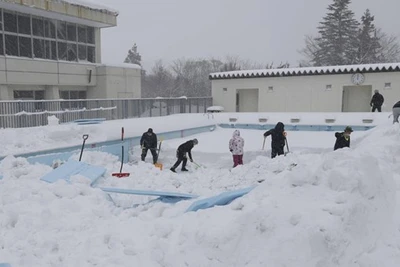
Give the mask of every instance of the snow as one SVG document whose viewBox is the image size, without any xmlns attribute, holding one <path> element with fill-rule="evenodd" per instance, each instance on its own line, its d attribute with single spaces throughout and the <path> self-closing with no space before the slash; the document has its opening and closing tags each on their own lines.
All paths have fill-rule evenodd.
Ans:
<svg viewBox="0 0 400 267">
<path fill-rule="evenodd" d="M 100 4 L 99 5 L 99 1 L 89 0 L 55 0 L 58 1 L 65 2 L 70 4 L 75 5 L 86 7 L 94 10 L 105 11 L 112 13 L 113 15 L 117 16 L 119 12 L 115 9 L 113 9 L 107 6 Z"/>
<path fill-rule="evenodd" d="M 96 64 L 97 66 L 114 67 L 122 68 L 137 69 L 142 69 L 142 67 L 141 66 L 137 64 L 127 63 L 108 63 L 104 62 L 101 64 Z"/>
<path fill-rule="evenodd" d="M 320 67 L 311 67 L 293 68 L 271 69 L 247 70 L 236 71 L 232 71 L 213 73 L 209 74 L 211 79 L 232 78 L 232 77 L 237 78 L 249 76 L 253 76 L 252 75 L 261 77 L 276 76 L 290 76 L 301 75 L 318 74 L 343 73 L 368 72 L 377 72 L 389 70 L 395 70 L 400 71 L 400 63 L 382 63 L 380 64 L 351 65 L 328 66 Z"/>
<path fill-rule="evenodd" d="M 153 199 L 149 197 L 112 194 L 114 205 L 100 189 L 90 187 L 83 177 L 75 177 L 72 185 L 61 181 L 53 184 L 47 184 L 38 179 L 50 171 L 50 167 L 37 164 L 32 165 L 22 158 L 6 157 L 0 164 L 0 172 L 4 177 L 0 182 L 0 262 L 10 262 L 13 266 L 277 266 L 359 267 L 376 266 L 395 267 L 400 260 L 399 210 L 397 206 L 400 202 L 399 125 L 382 119 L 377 127 L 369 131 L 352 133 L 351 148 L 333 151 L 334 132 L 289 132 L 288 137 L 291 153 L 284 157 L 269 159 L 270 138 L 267 138 L 266 149 L 261 151 L 263 130 L 240 130 L 245 142 L 244 165 L 231 170 L 232 160 L 228 148 L 228 142 L 234 130 L 218 128 L 212 132 L 200 134 L 187 138 L 164 141 L 159 160 L 165 165 L 162 172 L 150 164 L 150 154 L 146 157 L 147 163 L 124 164 L 124 172 L 131 172 L 130 178 L 118 179 L 110 176 L 121 167 L 115 156 L 100 152 L 84 152 L 83 159 L 86 163 L 107 167 L 107 172 L 97 186 L 157 190 L 196 194 L 203 197 L 215 195 L 224 191 L 258 185 L 253 191 L 228 205 L 189 213 L 183 213 L 193 201 L 183 201 L 173 205 L 154 202 L 132 208 L 132 204 L 141 204 Z M 11 152 L 13 140 L 20 139 L 20 150 L 43 149 L 62 144 L 75 145 L 83 132 L 89 132 L 94 139 L 118 138 L 121 124 L 125 126 L 125 133 L 129 135 L 141 134 L 150 126 L 157 132 L 206 125 L 213 121 L 200 114 L 183 114 L 168 117 L 113 121 L 94 126 L 52 125 L 30 129 L 1 129 L 0 143 L 5 150 Z M 175 160 L 175 148 L 183 142 L 196 137 L 200 144 L 193 149 L 193 160 L 207 167 L 197 169 L 189 163 L 189 173 L 172 173 L 168 170 Z M 260 114 L 236 114 L 239 120 L 258 120 Z M 346 114 L 347 121 L 357 120 L 357 114 Z M 301 114 L 302 120 L 314 121 L 305 114 Z M 268 114 L 270 120 L 279 120 L 274 114 Z M 134 147 L 135 157 L 139 158 L 139 149 Z M 288 168 L 294 162 L 296 167 Z"/>
</svg>

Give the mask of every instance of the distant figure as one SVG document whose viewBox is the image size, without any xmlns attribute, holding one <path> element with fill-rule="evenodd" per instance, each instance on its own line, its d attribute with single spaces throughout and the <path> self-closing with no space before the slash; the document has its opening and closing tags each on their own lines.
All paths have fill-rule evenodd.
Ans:
<svg viewBox="0 0 400 267">
<path fill-rule="evenodd" d="M 340 149 L 346 147 L 350 147 L 350 135 L 353 131 L 351 127 L 349 126 L 348 126 L 343 130 L 345 131 L 340 133 L 338 132 L 335 133 L 336 141 L 334 146 L 334 150 Z"/>
<path fill-rule="evenodd" d="M 392 110 L 393 114 L 393 123 L 397 123 L 395 122 L 399 123 L 398 119 L 400 115 L 400 101 L 399 101 L 393 106 Z"/>
<path fill-rule="evenodd" d="M 272 138 L 271 143 L 271 150 L 272 148 L 271 154 L 271 158 L 275 158 L 278 155 L 283 155 L 284 153 L 284 149 L 286 138 L 286 133 L 284 129 L 284 125 L 282 122 L 278 122 L 275 127 L 275 128 L 268 131 L 264 133 L 264 138 L 268 137 L 270 134 Z"/>
<path fill-rule="evenodd" d="M 372 108 L 372 112 L 376 112 L 375 111 L 377 108 L 378 112 L 381 112 L 381 108 L 384 102 L 384 98 L 379 92 L 379 90 L 374 90 L 375 93 L 372 98 L 370 104 Z"/>
<path fill-rule="evenodd" d="M 190 140 L 180 145 L 177 150 L 176 153 L 177 160 L 175 164 L 169 169 L 173 172 L 176 172 L 176 168 L 179 166 L 181 162 L 183 162 L 182 165 L 181 171 L 189 171 L 186 169 L 187 159 L 187 155 L 185 154 L 188 154 L 190 161 L 193 162 L 191 151 L 194 146 L 198 144 L 198 140 L 196 139 L 192 139 L 194 140 Z"/>
<path fill-rule="evenodd" d="M 158 158 L 157 153 L 157 135 L 154 133 L 152 128 L 149 128 L 147 132 L 143 133 L 143 134 L 140 140 L 140 145 L 142 150 L 141 159 L 144 162 L 147 155 L 148 150 L 150 150 L 153 157 L 153 164 L 157 163 Z"/>
<path fill-rule="evenodd" d="M 244 139 L 240 136 L 240 132 L 239 130 L 235 130 L 233 133 L 233 137 L 230 139 L 229 144 L 229 149 L 233 156 L 233 161 L 234 163 L 233 167 L 235 167 L 238 165 L 243 165 L 243 155 Z"/>
</svg>

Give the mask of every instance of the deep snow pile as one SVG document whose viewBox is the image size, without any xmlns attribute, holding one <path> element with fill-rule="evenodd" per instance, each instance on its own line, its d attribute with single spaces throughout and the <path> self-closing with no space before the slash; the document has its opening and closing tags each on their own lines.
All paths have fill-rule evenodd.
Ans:
<svg viewBox="0 0 400 267">
<path fill-rule="evenodd" d="M 151 198 L 112 195 L 117 207 L 99 189 L 91 188 L 82 177 L 75 177 L 73 184 L 58 183 L 48 184 L 39 181 L 40 177 L 51 169 L 41 165 L 29 165 L 24 159 L 8 157 L 1 163 L 0 168 L 5 178 L 0 181 L 0 262 L 9 262 L 16 266 L 283 266 L 316 266 L 320 267 L 341 266 L 398 266 L 400 259 L 399 215 L 397 211 L 398 197 L 396 193 L 399 186 L 400 128 L 396 125 L 378 127 L 354 142 L 353 148 L 324 153 L 309 153 L 297 152 L 272 160 L 258 151 L 247 153 L 247 164 L 234 169 L 216 167 L 218 163 L 199 169 L 191 168 L 191 173 L 173 174 L 166 169 L 160 172 L 150 164 L 140 162 L 126 168 L 132 175 L 127 179 L 116 179 L 108 176 L 99 182 L 99 186 L 146 188 L 198 194 L 202 196 L 213 195 L 226 190 L 257 184 L 257 180 L 264 178 L 264 182 L 250 193 L 227 206 L 191 213 L 183 213 L 193 201 L 186 201 L 173 205 L 153 203 L 129 209 L 132 204 L 145 202 Z M 88 152 L 83 155 L 86 162 L 106 166 L 109 174 L 120 169 L 116 157 L 98 152 Z M 172 151 L 176 147 L 167 143 L 165 148 Z M 294 161 L 298 165 L 293 168 L 288 168 Z M 175 159 L 165 157 L 167 164 Z"/>
</svg>

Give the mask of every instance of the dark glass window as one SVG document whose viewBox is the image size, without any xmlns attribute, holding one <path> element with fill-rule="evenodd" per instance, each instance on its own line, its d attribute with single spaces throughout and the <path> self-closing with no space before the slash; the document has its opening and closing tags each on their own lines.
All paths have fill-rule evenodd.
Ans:
<svg viewBox="0 0 400 267">
<path fill-rule="evenodd" d="M 34 99 L 34 91 L 24 91 L 14 90 L 14 99 Z"/>
<path fill-rule="evenodd" d="M 3 34 L 0 34 L 0 55 L 4 55 L 3 39 Z"/>
<path fill-rule="evenodd" d="M 87 49 L 87 60 L 90 62 L 94 63 L 95 61 L 95 48 L 90 46 L 88 46 Z"/>
<path fill-rule="evenodd" d="M 23 37 L 19 37 L 19 51 L 20 55 L 19 56 L 23 57 L 27 57 L 31 58 L 32 56 L 32 51 L 31 38 Z"/>
<path fill-rule="evenodd" d="M 66 40 L 66 34 L 67 32 L 66 27 L 66 23 L 62 21 L 58 21 L 57 24 L 57 38 L 59 39 Z"/>
<path fill-rule="evenodd" d="M 67 44 L 63 42 L 58 42 L 58 59 L 63 60 L 67 60 Z"/>
<path fill-rule="evenodd" d="M 87 59 L 86 46 L 84 45 L 78 45 L 78 56 L 79 60 L 86 61 Z"/>
<path fill-rule="evenodd" d="M 40 39 L 33 39 L 33 49 L 34 57 L 37 58 L 46 58 L 45 48 L 44 44 L 44 40 Z"/>
<path fill-rule="evenodd" d="M 4 17 L 5 31 L 16 33 L 17 33 L 17 17 L 15 13 L 4 12 Z"/>
<path fill-rule="evenodd" d="M 60 98 L 63 99 L 69 99 L 69 91 L 60 91 Z"/>
<path fill-rule="evenodd" d="M 79 97 L 78 95 L 79 99 L 86 99 L 87 98 L 86 91 L 79 91 Z"/>
<path fill-rule="evenodd" d="M 33 35 L 38 36 L 44 36 L 44 23 L 42 18 L 38 18 L 34 17 L 32 19 L 32 25 Z"/>
<path fill-rule="evenodd" d="M 92 27 L 87 27 L 87 42 L 93 44 L 95 43 L 94 30 L 94 28 Z"/>
<path fill-rule="evenodd" d="M 5 35 L 6 53 L 8 55 L 14 56 L 18 56 L 18 40 L 17 36 L 9 35 Z"/>
<path fill-rule="evenodd" d="M 45 31 L 45 37 L 50 38 L 56 38 L 56 32 L 55 21 L 53 20 L 46 20 L 44 21 Z"/>
<path fill-rule="evenodd" d="M 47 40 L 44 40 L 44 44 L 45 58 L 47 59 L 51 59 L 51 41 Z"/>
<path fill-rule="evenodd" d="M 57 48 L 56 41 L 52 41 L 50 42 L 51 46 L 51 59 L 53 60 L 57 60 Z"/>
<path fill-rule="evenodd" d="M 85 43 L 87 42 L 86 31 L 86 27 L 84 26 L 79 26 L 78 29 L 78 42 Z"/>
<path fill-rule="evenodd" d="M 79 91 L 70 91 L 70 97 L 69 95 L 70 99 L 78 99 L 79 95 Z"/>
<path fill-rule="evenodd" d="M 3 28 L 3 26 L 2 13 L 0 9 L 0 30 L 4 29 Z"/>
<path fill-rule="evenodd" d="M 25 15 L 18 15 L 18 32 L 21 34 L 31 34 L 31 24 L 30 17 Z"/>
<path fill-rule="evenodd" d="M 34 91 L 34 96 L 35 100 L 43 100 L 45 95 L 45 92 L 42 90 L 38 91 Z"/>
<path fill-rule="evenodd" d="M 72 44 L 68 43 L 67 45 L 68 55 L 67 54 L 68 58 L 68 61 L 77 61 L 77 48 L 76 44 Z"/>
<path fill-rule="evenodd" d="M 76 25 L 74 24 L 68 24 L 67 27 L 67 37 L 69 41 L 76 41 Z"/>
</svg>

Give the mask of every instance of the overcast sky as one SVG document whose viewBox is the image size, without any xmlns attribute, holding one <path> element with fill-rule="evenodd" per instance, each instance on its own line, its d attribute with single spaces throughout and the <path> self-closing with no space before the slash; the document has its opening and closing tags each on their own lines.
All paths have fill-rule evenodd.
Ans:
<svg viewBox="0 0 400 267">
<path fill-rule="evenodd" d="M 156 59 L 162 59 L 165 63 L 169 63 L 178 58 L 205 58 L 210 57 L 223 58 L 227 55 L 237 55 L 244 59 L 248 59 L 262 63 L 273 62 L 277 64 L 288 61 L 293 67 L 302 58 L 298 51 L 304 45 L 304 35 L 309 34 L 316 34 L 316 28 L 324 15 L 328 6 L 333 0 L 98 0 L 98 2 L 118 10 L 117 27 L 102 29 L 102 62 L 107 63 L 121 63 L 125 58 L 128 50 L 132 47 L 133 43 L 137 43 L 139 52 L 142 56 L 142 63 L 145 69 L 149 70 Z M 368 7 L 375 16 L 375 24 L 386 32 L 400 37 L 400 24 L 398 16 L 400 8 L 400 0 L 353 0 L 351 6 L 358 20 Z"/>
</svg>

